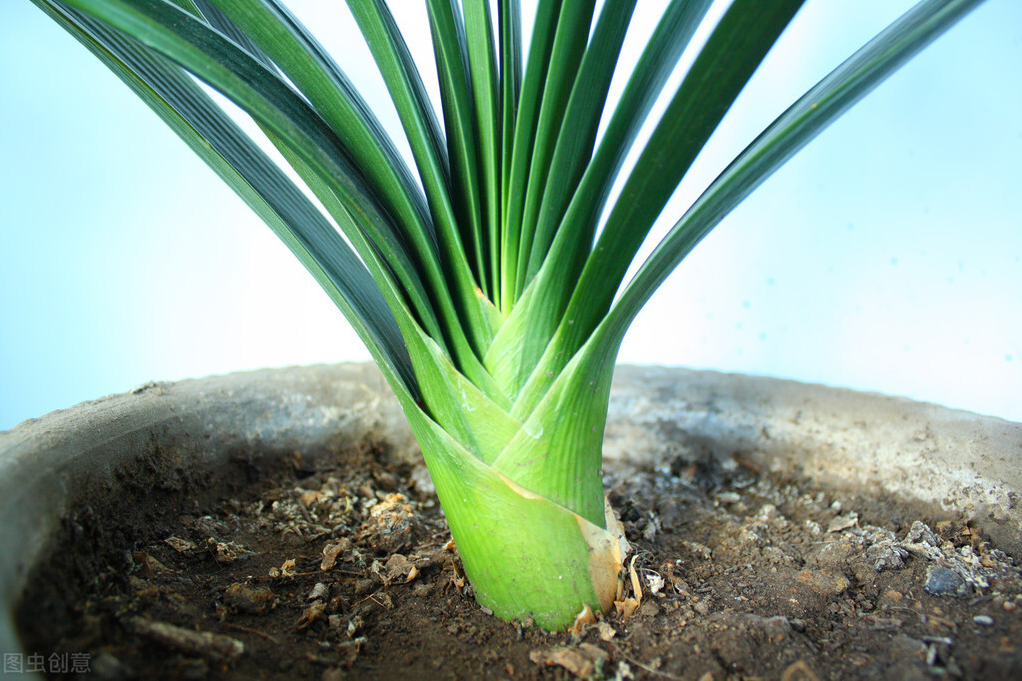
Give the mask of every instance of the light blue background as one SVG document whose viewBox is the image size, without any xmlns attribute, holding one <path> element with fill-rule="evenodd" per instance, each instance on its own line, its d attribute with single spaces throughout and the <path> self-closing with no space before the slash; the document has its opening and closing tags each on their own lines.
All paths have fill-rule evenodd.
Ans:
<svg viewBox="0 0 1022 681">
<path fill-rule="evenodd" d="M 990 0 L 832 126 L 741 206 L 683 264 L 636 321 L 619 360 L 747 372 L 891 393 L 1022 421 L 1022 61 L 1022 2 Z M 0 428 L 86 399 L 128 390 L 148 380 L 171 380 L 251 368 L 369 358 L 341 316 L 281 244 L 157 118 L 95 60 L 27 1 L 4 0 L 0 10 Z M 911 3 L 886 0 L 810 0 L 735 107 L 669 207 L 665 229 L 712 176 L 786 105 Z M 366 55 L 338 17 L 307 14 L 332 2 L 295 5 L 353 78 L 379 97 Z M 422 31 L 424 20 L 415 13 L 401 15 L 403 25 Z"/>
</svg>

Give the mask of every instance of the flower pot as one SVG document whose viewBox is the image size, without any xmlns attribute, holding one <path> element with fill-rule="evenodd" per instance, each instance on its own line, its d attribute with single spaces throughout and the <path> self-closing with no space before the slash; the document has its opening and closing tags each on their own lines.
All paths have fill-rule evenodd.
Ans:
<svg viewBox="0 0 1022 681">
<path fill-rule="evenodd" d="M 80 575 L 100 570 L 113 548 L 101 545 L 113 537 L 122 552 L 151 539 L 146 528 L 172 525 L 180 515 L 244 490 L 278 469 L 300 478 L 319 465 L 369 443 L 394 464 L 412 468 L 419 454 L 397 405 L 375 368 L 361 363 L 247 372 L 174 383 L 157 383 L 32 419 L 0 435 L 0 651 L 20 651 L 18 627 L 31 626 L 31 605 L 23 602 L 27 587 L 40 573 L 59 584 L 61 570 Z M 605 444 L 606 469 L 613 475 L 659 469 L 679 480 L 678 472 L 665 470 L 677 458 L 726 471 L 738 468 L 824 490 L 829 497 L 882 497 L 933 524 L 943 519 L 965 519 L 1006 554 L 1022 555 L 1022 424 L 889 397 L 766 378 L 668 368 L 620 366 L 615 377 Z M 687 607 L 699 599 L 676 590 L 666 600 L 659 589 L 646 595 L 648 601 Z M 55 617 L 78 606 L 52 592 L 39 611 Z M 1019 619 L 1008 599 L 1004 609 L 1016 627 Z M 404 582 L 383 574 L 383 588 Z M 212 670 L 228 671 L 231 665 L 222 660 Z M 533 663 L 562 664 L 539 656 Z"/>
</svg>

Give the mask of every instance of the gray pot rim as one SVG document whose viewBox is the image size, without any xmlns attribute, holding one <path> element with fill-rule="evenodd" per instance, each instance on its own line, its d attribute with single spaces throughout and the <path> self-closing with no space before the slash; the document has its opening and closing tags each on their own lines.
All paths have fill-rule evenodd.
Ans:
<svg viewBox="0 0 1022 681">
<path fill-rule="evenodd" d="M 151 383 L 129 393 L 102 398 L 26 421 L 0 435 L 0 618 L 0 650 L 20 650 L 14 627 L 14 609 L 32 571 L 71 508 L 118 494 L 124 485 L 173 488 L 182 477 L 223 468 L 240 455 L 269 462 L 299 452 L 311 458 L 381 437 L 394 458 L 414 461 L 419 453 L 401 411 L 377 369 L 364 362 L 242 372 L 173 383 Z M 934 516 L 959 514 L 974 520 L 1005 551 L 1022 554 L 1022 424 L 899 398 L 762 377 L 675 368 L 620 365 L 615 374 L 604 448 L 606 466 L 658 466 L 686 448 L 717 457 L 725 466 L 739 455 L 772 472 L 795 472 L 835 491 L 892 494 Z"/>
</svg>

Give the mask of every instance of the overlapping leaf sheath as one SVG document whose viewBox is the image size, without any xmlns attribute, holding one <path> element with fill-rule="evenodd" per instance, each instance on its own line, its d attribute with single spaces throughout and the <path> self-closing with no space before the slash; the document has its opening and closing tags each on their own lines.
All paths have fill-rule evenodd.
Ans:
<svg viewBox="0 0 1022 681">
<path fill-rule="evenodd" d="M 522 414 L 515 413 L 515 399 L 493 399 L 466 379 L 437 350 L 430 367 L 417 367 L 432 419 L 417 408 L 406 409 L 478 601 L 503 619 L 532 619 L 542 627 L 556 629 L 569 625 L 585 606 L 604 611 L 613 603 L 626 546 L 604 499 L 601 480 L 601 451 L 613 362 L 596 362 L 585 352 L 556 378 L 535 407 Z M 423 350 L 431 343 L 420 336 Z"/>
</svg>

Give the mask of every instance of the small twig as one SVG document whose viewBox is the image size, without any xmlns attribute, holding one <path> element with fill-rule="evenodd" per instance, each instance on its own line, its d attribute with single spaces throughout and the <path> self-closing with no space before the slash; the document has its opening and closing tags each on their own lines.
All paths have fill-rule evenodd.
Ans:
<svg viewBox="0 0 1022 681">
<path fill-rule="evenodd" d="M 652 674 L 661 676 L 676 681 L 684 681 L 683 677 L 678 676 L 658 670 L 635 659 L 622 652 L 622 651 L 614 645 L 615 652 L 629 662 Z"/>
<path fill-rule="evenodd" d="M 274 637 L 261 631 L 240 625 L 228 622 L 223 622 L 222 624 L 230 628 L 256 635 L 260 636 L 279 646 L 280 642 Z"/>
<path fill-rule="evenodd" d="M 126 624 L 134 633 L 171 648 L 190 654 L 197 654 L 208 659 L 230 662 L 240 656 L 245 650 L 242 642 L 224 635 L 207 632 L 198 632 L 162 622 L 158 622 L 135 616 L 126 620 Z"/>
</svg>

